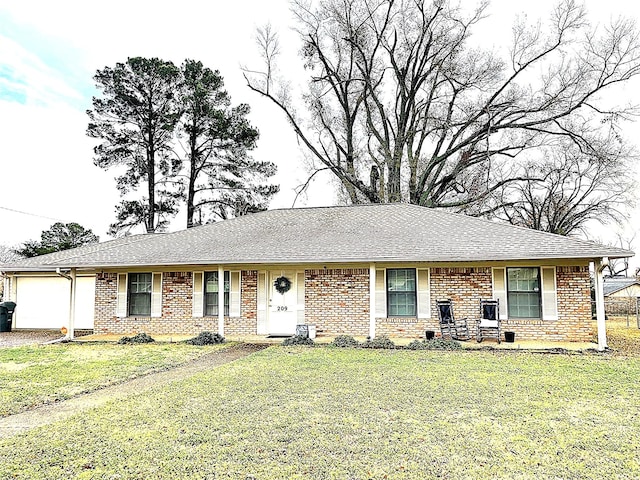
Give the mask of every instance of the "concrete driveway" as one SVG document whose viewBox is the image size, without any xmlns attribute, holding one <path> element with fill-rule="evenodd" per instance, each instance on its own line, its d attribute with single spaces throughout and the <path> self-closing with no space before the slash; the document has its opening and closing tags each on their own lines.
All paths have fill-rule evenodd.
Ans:
<svg viewBox="0 0 640 480">
<path fill-rule="evenodd" d="M 0 335 L 0 348 L 34 344 L 40 344 L 61 338 L 63 336 L 59 330 L 25 330 L 23 331 L 1 332 Z"/>
</svg>

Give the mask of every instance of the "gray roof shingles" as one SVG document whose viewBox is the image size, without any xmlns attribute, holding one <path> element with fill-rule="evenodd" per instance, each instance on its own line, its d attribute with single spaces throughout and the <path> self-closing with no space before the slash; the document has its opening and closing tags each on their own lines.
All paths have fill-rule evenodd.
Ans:
<svg viewBox="0 0 640 480">
<path fill-rule="evenodd" d="M 346 207 L 327 207 L 271 210 L 177 232 L 162 234 L 139 235 L 26 260 L 16 265 L 4 266 L 2 270 L 39 269 L 62 267 L 96 267 L 207 264 L 321 263 L 359 262 L 462 262 L 508 260 L 533 260 L 570 258 L 625 257 L 632 256 L 633 252 L 584 240 L 556 235 L 453 213 L 406 204 L 369 204 Z"/>
<path fill-rule="evenodd" d="M 634 285 L 640 285 L 640 282 L 635 278 L 621 278 L 614 277 L 610 278 L 604 278 L 603 288 L 605 297 L 617 292 L 625 289 Z"/>
</svg>

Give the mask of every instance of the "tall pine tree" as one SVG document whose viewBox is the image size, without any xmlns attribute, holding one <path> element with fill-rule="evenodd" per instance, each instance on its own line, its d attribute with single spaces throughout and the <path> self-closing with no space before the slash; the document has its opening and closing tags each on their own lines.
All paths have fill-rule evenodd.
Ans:
<svg viewBox="0 0 640 480">
<path fill-rule="evenodd" d="M 94 148 L 96 165 L 105 169 L 121 165 L 126 166 L 126 171 L 117 177 L 117 187 L 123 196 L 146 185 L 146 195 L 134 200 L 125 199 L 116 208 L 117 222 L 111 225 L 109 233 L 116 234 L 143 223 L 147 232 L 162 230 L 177 212 L 180 192 L 175 186 L 174 178 L 179 166 L 172 158 L 172 138 L 181 113 L 175 98 L 181 71 L 172 63 L 155 58 L 148 59 L 138 57 L 130 58 L 124 63 L 117 63 L 114 68 L 107 67 L 97 72 L 94 78 L 103 96 L 93 99 L 93 109 L 88 111 L 90 121 L 87 133 L 91 137 L 103 140 Z"/>
<path fill-rule="evenodd" d="M 266 182 L 277 171 L 274 163 L 254 160 L 249 153 L 256 147 L 259 134 L 247 119 L 250 109 L 245 103 L 232 108 L 229 95 L 223 88 L 223 79 L 219 73 L 203 66 L 201 62 L 186 59 L 181 68 L 159 59 L 131 58 L 113 68 L 106 67 L 96 73 L 95 80 L 103 95 L 93 99 L 93 109 L 87 112 L 90 119 L 88 135 L 103 141 L 95 147 L 94 163 L 104 169 L 125 165 L 126 171 L 116 178 L 118 188 L 123 196 L 136 193 L 144 183 L 148 190 L 138 198 L 126 198 L 116 207 L 117 219 L 108 232 L 115 235 L 142 224 L 148 233 L 163 230 L 185 201 L 187 213 L 187 227 L 266 209 L 271 198 L 279 187 Z"/>
<path fill-rule="evenodd" d="M 276 168 L 274 163 L 254 160 L 248 153 L 255 148 L 259 133 L 246 118 L 250 110 L 248 105 L 244 104 L 232 108 L 229 95 L 223 88 L 223 80 L 219 73 L 203 66 L 201 62 L 186 59 L 181 68 L 183 81 L 180 96 L 180 102 L 183 114 L 179 129 L 181 140 L 186 144 L 187 182 L 185 198 L 187 210 L 187 227 L 266 209 L 270 199 L 278 190 L 277 186 L 264 183 L 267 179 L 275 174 Z"/>
</svg>

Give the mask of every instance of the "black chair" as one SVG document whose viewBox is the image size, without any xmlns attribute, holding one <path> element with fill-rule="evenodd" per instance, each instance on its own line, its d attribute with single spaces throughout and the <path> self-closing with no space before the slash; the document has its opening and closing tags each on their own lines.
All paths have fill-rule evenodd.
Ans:
<svg viewBox="0 0 640 480">
<path fill-rule="evenodd" d="M 497 338 L 498 345 L 500 343 L 501 331 L 501 321 L 499 317 L 499 300 L 480 300 L 480 317 L 477 321 L 476 332 L 476 338 L 479 343 L 486 337 L 493 337 Z"/>
<path fill-rule="evenodd" d="M 446 300 L 436 301 L 437 308 L 441 333 L 443 338 L 447 336 L 452 339 L 457 340 L 469 340 L 469 332 L 466 318 L 456 320 L 454 316 L 452 301 L 448 299 Z"/>
</svg>

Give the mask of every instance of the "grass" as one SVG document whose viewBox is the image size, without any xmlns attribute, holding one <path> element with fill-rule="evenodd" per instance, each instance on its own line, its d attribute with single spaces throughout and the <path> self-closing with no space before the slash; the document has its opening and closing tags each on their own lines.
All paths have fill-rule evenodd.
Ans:
<svg viewBox="0 0 640 480">
<path fill-rule="evenodd" d="M 224 366 L 151 391 L 0 442 L 0 478 L 37 479 L 158 479 L 183 478 L 206 479 L 258 479 L 307 478 L 315 479 L 530 478 L 640 478 L 640 406 L 638 400 L 640 358 L 611 355 L 547 355 L 518 352 L 493 352 L 391 351 L 277 346 Z"/>
<path fill-rule="evenodd" d="M 611 317 L 606 321 L 608 346 L 616 353 L 626 355 L 640 355 L 640 330 L 637 326 L 635 317 L 631 317 L 629 323 L 629 328 L 627 325 L 627 321 L 625 317 Z"/>
<path fill-rule="evenodd" d="M 201 355 L 211 350 L 183 344 L 117 345 L 111 344 L 80 344 L 73 343 L 39 346 L 29 346 L 0 349 L 0 416 L 4 416 L 22 411 L 36 406 L 61 400 L 154 371 L 166 369 Z"/>
</svg>

